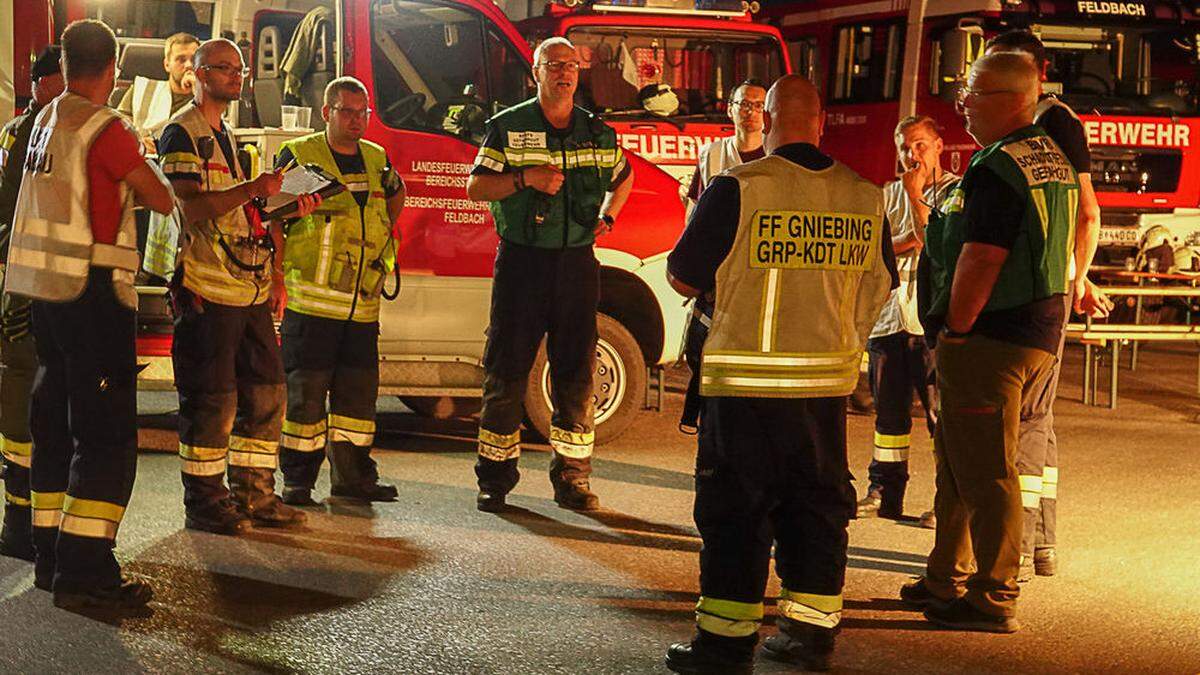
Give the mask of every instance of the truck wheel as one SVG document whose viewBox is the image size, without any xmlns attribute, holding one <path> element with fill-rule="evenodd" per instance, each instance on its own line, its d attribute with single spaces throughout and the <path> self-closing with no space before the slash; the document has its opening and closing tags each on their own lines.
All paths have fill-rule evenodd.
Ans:
<svg viewBox="0 0 1200 675">
<path fill-rule="evenodd" d="M 481 401 L 477 398 L 452 397 L 444 396 L 398 396 L 402 403 L 415 413 L 421 416 L 440 420 L 467 417 L 478 414 L 481 408 Z"/>
<path fill-rule="evenodd" d="M 597 362 L 594 377 L 594 402 L 596 418 L 595 441 L 597 445 L 613 440 L 628 428 L 642 406 L 646 384 L 646 365 L 640 347 L 630 332 L 615 319 L 601 313 L 597 317 L 598 340 L 596 348 Z M 532 367 L 525 399 L 525 410 L 533 429 L 544 438 L 549 438 L 551 420 L 549 364 L 544 339 Z"/>
</svg>

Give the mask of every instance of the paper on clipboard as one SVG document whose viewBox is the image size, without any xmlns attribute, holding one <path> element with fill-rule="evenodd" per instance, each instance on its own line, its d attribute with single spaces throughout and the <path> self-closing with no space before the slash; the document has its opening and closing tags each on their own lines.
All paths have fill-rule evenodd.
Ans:
<svg viewBox="0 0 1200 675">
<path fill-rule="evenodd" d="M 305 194 L 320 194 L 324 199 L 347 189 L 336 178 L 315 165 L 295 165 L 283 175 L 280 192 L 266 200 L 264 217 L 271 219 L 288 216 L 295 208 L 295 204 L 298 197 Z"/>
</svg>

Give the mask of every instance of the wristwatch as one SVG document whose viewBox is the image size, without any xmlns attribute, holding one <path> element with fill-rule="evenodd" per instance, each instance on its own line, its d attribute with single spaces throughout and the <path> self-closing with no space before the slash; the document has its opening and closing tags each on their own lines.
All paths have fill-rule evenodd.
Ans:
<svg viewBox="0 0 1200 675">
<path fill-rule="evenodd" d="M 606 223 L 608 230 L 611 231 L 615 220 L 614 217 L 608 214 L 601 214 L 599 219 Z"/>
</svg>

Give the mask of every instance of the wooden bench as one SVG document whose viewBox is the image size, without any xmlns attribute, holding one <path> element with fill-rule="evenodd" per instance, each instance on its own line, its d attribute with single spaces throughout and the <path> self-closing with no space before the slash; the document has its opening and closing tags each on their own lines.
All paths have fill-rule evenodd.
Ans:
<svg viewBox="0 0 1200 675">
<path fill-rule="evenodd" d="M 1173 325 L 1099 324 L 1072 323 L 1067 325 L 1067 339 L 1078 341 L 1084 344 L 1083 403 L 1098 406 L 1097 390 L 1102 358 L 1107 350 L 1109 370 L 1109 393 L 1108 408 L 1115 408 L 1117 399 L 1120 347 L 1122 342 L 1138 343 L 1146 341 L 1189 341 L 1200 345 L 1200 326 Z M 1200 361 L 1198 361 L 1197 388 L 1200 393 Z"/>
</svg>

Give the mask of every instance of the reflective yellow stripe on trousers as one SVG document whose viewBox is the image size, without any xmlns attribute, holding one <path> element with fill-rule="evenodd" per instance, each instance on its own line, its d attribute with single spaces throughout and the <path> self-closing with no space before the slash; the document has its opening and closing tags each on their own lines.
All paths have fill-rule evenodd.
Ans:
<svg viewBox="0 0 1200 675">
<path fill-rule="evenodd" d="M 843 605 L 843 599 L 841 595 L 825 595 L 796 592 L 783 588 L 777 607 L 781 615 L 795 621 L 826 628 L 835 628 L 840 622 L 840 616 Z"/>
<path fill-rule="evenodd" d="M 1043 477 L 1040 475 L 1025 475 L 1019 475 L 1019 481 L 1021 493 L 1022 507 L 1034 509 L 1039 507 L 1040 503 L 1043 486 Z"/>
<path fill-rule="evenodd" d="M 701 596 L 695 608 L 697 627 L 712 634 L 728 637 L 746 637 L 757 632 L 763 616 L 763 603 L 747 603 Z"/>
</svg>

